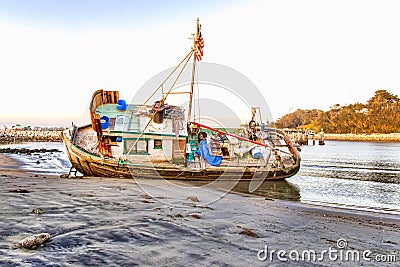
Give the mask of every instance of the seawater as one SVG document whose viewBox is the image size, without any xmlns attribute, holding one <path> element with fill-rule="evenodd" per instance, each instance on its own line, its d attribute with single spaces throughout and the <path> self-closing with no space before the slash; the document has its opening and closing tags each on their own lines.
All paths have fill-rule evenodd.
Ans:
<svg viewBox="0 0 400 267">
<path fill-rule="evenodd" d="M 373 211 L 383 213 L 400 214 L 400 143 L 349 142 L 335 141 L 326 141 L 326 146 L 303 146 L 301 154 L 302 160 L 301 168 L 298 174 L 282 182 L 265 182 L 254 194 L 268 197 L 309 203 L 315 205 L 330 206 L 349 209 Z M 71 165 L 66 154 L 63 143 L 55 142 L 37 142 L 32 143 L 0 145 L 3 147 L 10 147 L 34 149 L 38 148 L 57 149 L 62 152 L 50 153 L 41 153 L 29 155 L 10 155 L 23 162 L 23 168 L 35 172 L 54 174 L 68 173 Z M 233 191 L 245 192 L 248 184 L 244 183 L 234 187 Z"/>
<path fill-rule="evenodd" d="M 31 142 L 27 143 L 2 144 L 0 147 L 20 148 L 35 149 L 57 149 L 62 152 L 31 153 L 31 155 L 17 154 L 10 154 L 11 157 L 23 162 L 21 168 L 32 171 L 34 173 L 38 172 L 42 173 L 57 174 L 61 174 L 68 173 L 71 166 L 71 164 L 66 153 L 64 144 L 60 142 Z"/>
<path fill-rule="evenodd" d="M 386 213 L 400 214 L 400 143 L 356 142 L 332 141 L 326 141 L 326 146 L 302 146 L 302 150 L 301 154 L 302 160 L 301 168 L 298 174 L 286 181 L 297 186 L 300 192 L 300 201 L 318 205 L 343 207 L 350 209 L 365 210 Z"/>
</svg>

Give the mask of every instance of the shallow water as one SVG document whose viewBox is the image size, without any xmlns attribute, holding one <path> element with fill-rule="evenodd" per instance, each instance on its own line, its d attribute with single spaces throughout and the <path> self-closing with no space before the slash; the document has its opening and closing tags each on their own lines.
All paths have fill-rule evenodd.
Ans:
<svg viewBox="0 0 400 267">
<path fill-rule="evenodd" d="M 302 158 L 302 163 L 301 168 L 298 174 L 287 181 L 299 187 L 301 196 L 300 201 L 319 205 L 344 207 L 351 209 L 376 211 L 378 212 L 400 214 L 400 143 L 392 143 L 354 142 L 332 141 L 327 141 L 325 146 L 303 146 L 301 154 Z"/>
<path fill-rule="evenodd" d="M 33 173 L 38 172 L 43 173 L 43 172 L 51 174 L 61 174 L 68 173 L 71 166 L 71 164 L 66 153 L 64 144 L 60 142 L 31 142 L 29 143 L 25 143 L 3 144 L 0 147 L 20 148 L 35 149 L 57 149 L 62 152 L 34 153 L 30 155 L 16 154 L 10 154 L 11 157 L 23 162 L 22 168 L 27 170 L 31 170 Z"/>
<path fill-rule="evenodd" d="M 325 146 L 303 146 L 301 154 L 302 158 L 302 164 L 299 173 L 286 181 L 264 183 L 252 194 L 273 198 L 310 203 L 315 205 L 332 206 L 350 209 L 373 211 L 383 213 L 400 214 L 400 143 L 353 142 L 327 141 Z M 11 155 L 25 163 L 24 168 L 37 172 L 43 172 L 57 174 L 67 173 L 70 166 L 63 143 L 27 143 L 23 144 L 1 145 L 5 147 L 48 148 L 56 148 L 62 151 L 58 153 L 45 153 L 28 155 Z M 248 183 L 238 183 L 232 191 L 243 193 L 247 193 Z"/>
</svg>

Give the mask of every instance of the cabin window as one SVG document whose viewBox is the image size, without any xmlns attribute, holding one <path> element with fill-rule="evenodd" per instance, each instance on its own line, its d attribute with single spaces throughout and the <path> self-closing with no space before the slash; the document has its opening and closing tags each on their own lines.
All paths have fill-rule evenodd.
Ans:
<svg viewBox="0 0 400 267">
<path fill-rule="evenodd" d="M 154 144 L 153 148 L 156 149 L 162 149 L 162 140 L 154 140 Z"/>
<path fill-rule="evenodd" d="M 140 139 L 136 142 L 136 139 L 125 139 L 125 144 L 124 149 L 125 147 L 125 153 L 130 154 L 148 154 L 148 140 L 146 139 Z"/>
</svg>

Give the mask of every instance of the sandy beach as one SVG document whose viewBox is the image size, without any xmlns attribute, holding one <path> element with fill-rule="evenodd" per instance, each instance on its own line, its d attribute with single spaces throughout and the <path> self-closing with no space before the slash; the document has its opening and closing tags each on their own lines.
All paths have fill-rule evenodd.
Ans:
<svg viewBox="0 0 400 267">
<path fill-rule="evenodd" d="M 1 228 L 0 249 L 0 266 L 190 266 L 287 266 L 338 266 L 395 266 L 400 260 L 400 218 L 394 215 L 315 206 L 293 201 L 287 201 L 244 194 L 223 194 L 218 188 L 202 190 L 196 187 L 161 184 L 155 180 L 142 181 L 138 184 L 135 180 L 89 177 L 72 179 L 40 173 L 31 173 L 17 168 L 20 163 L 4 155 L 0 155 Z M 24 237 L 40 233 L 49 233 L 52 239 L 37 250 L 16 249 L 13 245 Z M 307 254 L 314 250 L 316 258 L 307 259 Z M 212 195 L 221 196 L 217 201 L 208 201 Z M 351 258 L 358 253 L 359 259 Z M 39 208 L 41 212 L 32 212 Z"/>
</svg>

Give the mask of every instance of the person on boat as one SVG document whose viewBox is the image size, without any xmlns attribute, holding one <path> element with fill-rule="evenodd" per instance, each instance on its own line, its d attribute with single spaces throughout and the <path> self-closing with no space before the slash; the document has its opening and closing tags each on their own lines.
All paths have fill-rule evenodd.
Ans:
<svg viewBox="0 0 400 267">
<path fill-rule="evenodd" d="M 210 165 L 214 166 L 218 166 L 220 165 L 222 160 L 222 156 L 214 156 L 210 155 L 210 152 L 207 143 L 207 133 L 203 132 L 200 132 L 198 137 L 199 141 L 199 144 L 196 154 L 204 158 Z"/>
<path fill-rule="evenodd" d="M 207 133 L 205 132 L 200 132 L 198 135 L 198 141 L 200 145 L 201 141 L 208 139 L 207 138 Z"/>
</svg>

